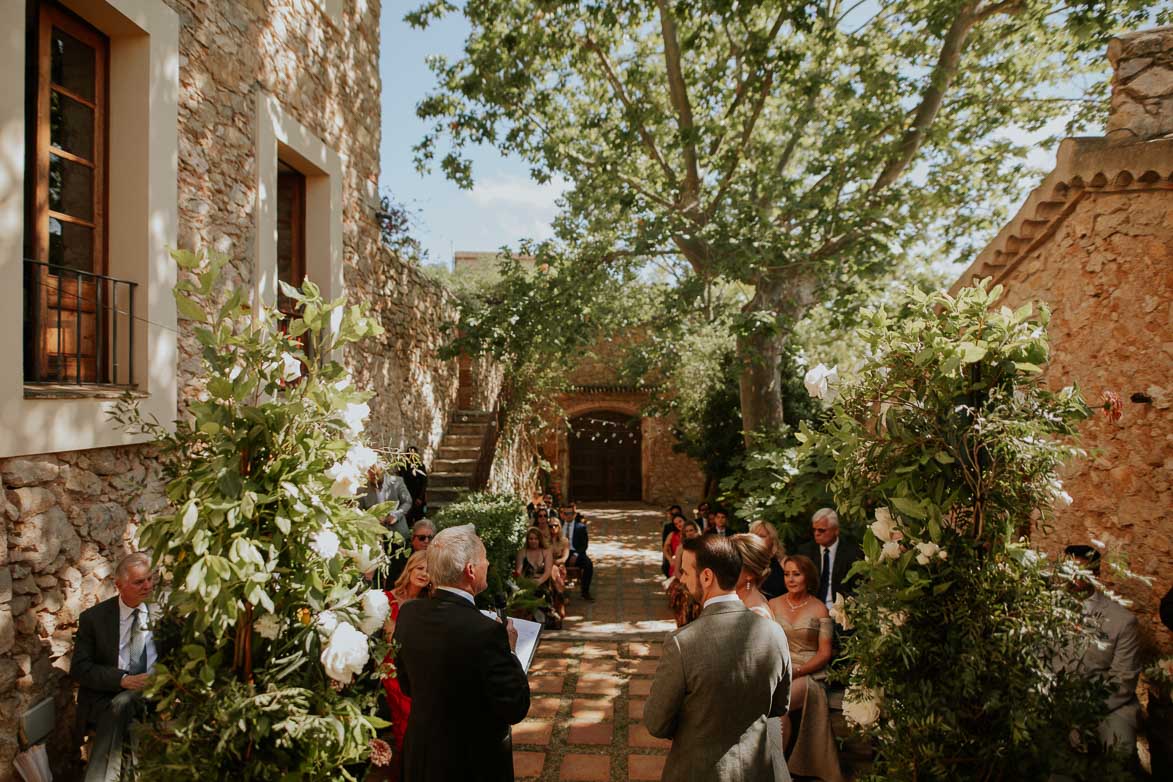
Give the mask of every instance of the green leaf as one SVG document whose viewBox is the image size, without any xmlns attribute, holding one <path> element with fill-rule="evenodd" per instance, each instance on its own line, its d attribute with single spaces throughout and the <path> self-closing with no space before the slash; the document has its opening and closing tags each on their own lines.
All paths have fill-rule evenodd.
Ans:
<svg viewBox="0 0 1173 782">
<path fill-rule="evenodd" d="M 924 519 L 926 514 L 925 510 L 922 504 L 910 498 L 902 497 L 894 497 L 890 500 L 900 513 L 906 516 L 917 519 Z"/>
<path fill-rule="evenodd" d="M 939 451 L 934 454 L 934 459 L 941 464 L 946 465 L 955 463 L 956 460 L 951 455 L 944 451 Z"/>
<path fill-rule="evenodd" d="M 962 364 L 971 364 L 980 361 L 987 355 L 988 349 L 983 346 L 968 342 L 964 342 L 959 346 L 960 358 Z"/>
<path fill-rule="evenodd" d="M 182 318 L 199 323 L 205 323 L 207 317 L 203 307 L 192 299 L 184 295 L 177 293 L 175 297 L 178 313 Z"/>
</svg>

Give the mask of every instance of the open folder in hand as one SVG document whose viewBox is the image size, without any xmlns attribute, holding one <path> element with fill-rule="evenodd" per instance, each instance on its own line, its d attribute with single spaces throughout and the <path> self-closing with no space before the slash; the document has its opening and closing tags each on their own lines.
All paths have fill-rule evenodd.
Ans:
<svg viewBox="0 0 1173 782">
<path fill-rule="evenodd" d="M 527 674 L 537 649 L 543 625 L 533 621 L 516 618 L 509 618 L 513 623 L 518 635 L 515 653 Z M 500 621 L 500 617 L 495 612 L 482 609 L 482 613 L 492 619 Z"/>
</svg>

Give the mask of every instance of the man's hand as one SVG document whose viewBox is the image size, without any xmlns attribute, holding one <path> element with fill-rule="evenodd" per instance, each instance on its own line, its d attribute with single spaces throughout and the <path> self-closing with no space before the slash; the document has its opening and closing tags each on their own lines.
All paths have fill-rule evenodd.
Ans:
<svg viewBox="0 0 1173 782">
<path fill-rule="evenodd" d="M 510 647 L 512 651 L 516 651 L 516 647 L 518 638 L 518 632 L 511 618 L 506 623 L 506 628 Z"/>
<path fill-rule="evenodd" d="M 124 689 L 140 691 L 146 687 L 150 676 L 148 672 L 135 675 L 124 675 L 121 680 L 120 684 Z"/>
</svg>

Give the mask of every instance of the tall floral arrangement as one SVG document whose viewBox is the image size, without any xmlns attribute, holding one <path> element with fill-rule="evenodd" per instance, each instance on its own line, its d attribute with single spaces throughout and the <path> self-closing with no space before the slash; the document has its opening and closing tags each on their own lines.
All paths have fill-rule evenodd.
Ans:
<svg viewBox="0 0 1173 782">
<path fill-rule="evenodd" d="M 823 367 L 807 378 L 810 392 L 830 406 L 824 432 L 800 432 L 805 448 L 834 454 L 836 466 L 832 487 L 840 514 L 867 525 L 864 540 L 866 559 L 854 567 L 861 580 L 855 597 L 834 607 L 835 619 L 853 632 L 845 647 L 850 669 L 844 712 L 878 747 L 875 778 L 909 780 L 1045 779 L 1055 771 L 1081 778 L 1110 778 L 1114 760 L 1081 752 L 1103 710 L 1105 691 L 1101 683 L 1063 672 L 1057 661 L 1089 641 L 1077 600 L 1064 589 L 1064 572 L 1030 549 L 1025 536 L 1048 520 L 1054 505 L 1071 502 L 1056 476 L 1057 467 L 1080 452 L 1070 442 L 1076 423 L 1092 413 L 1076 387 L 1048 391 L 1040 377 L 1049 356 L 1046 309 L 1028 304 L 1017 310 L 997 306 L 1002 290 L 982 283 L 951 295 L 914 293 L 905 317 L 894 319 L 881 310 L 866 319 L 867 357 L 849 382 Z"/>
<path fill-rule="evenodd" d="M 174 252 L 184 275 L 174 291 L 178 309 L 197 339 L 204 388 L 170 429 L 140 416 L 132 400 L 125 399 L 114 416 L 126 427 L 155 436 L 173 510 L 145 520 L 139 530 L 140 546 L 150 551 L 161 575 L 160 618 L 154 630 L 160 658 L 147 692 L 159 719 L 145 734 L 143 776 L 162 779 L 353 779 L 369 759 L 386 762 L 387 748 L 375 735 L 386 723 L 374 717 L 379 668 L 387 649 L 381 630 L 389 608 L 384 593 L 370 588 L 362 573 L 378 565 L 384 531 L 376 515 L 384 509 L 359 510 L 353 497 L 381 456 L 362 442 L 370 395 L 354 387 L 339 358 L 344 347 L 382 331 L 360 308 L 322 299 L 319 288 L 308 280 L 301 289 L 282 286 L 300 313 L 291 319 L 268 307 L 249 307 L 245 290 L 222 285 L 223 255 Z"/>
</svg>

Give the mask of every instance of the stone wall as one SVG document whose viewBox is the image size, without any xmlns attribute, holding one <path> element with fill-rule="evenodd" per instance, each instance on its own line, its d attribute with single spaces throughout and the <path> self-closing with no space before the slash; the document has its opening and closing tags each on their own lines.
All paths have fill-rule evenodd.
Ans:
<svg viewBox="0 0 1173 782">
<path fill-rule="evenodd" d="M 0 630 L 0 780 L 16 779 L 10 763 L 17 750 L 16 722 L 22 712 L 46 697 L 54 698 L 59 729 L 52 739 L 50 757 L 64 761 L 76 754 L 68 744 L 73 715 L 74 689 L 66 677 L 79 613 L 114 593 L 112 578 L 113 563 L 133 550 L 137 518 L 167 506 L 157 465 L 146 448 L 101 449 L 62 454 L 0 460 Z"/>
<path fill-rule="evenodd" d="M 1173 635 L 1158 622 L 1157 603 L 1173 583 L 1173 333 L 1173 137 L 1162 138 L 1173 131 L 1173 27 L 1125 35 L 1111 42 L 1108 55 L 1116 68 L 1107 137 L 1064 140 L 1054 169 L 956 285 L 987 276 L 1006 287 L 1005 302 L 1014 307 L 1037 299 L 1054 311 L 1049 326 L 1053 354 L 1044 379 L 1052 389 L 1077 383 L 1092 405 L 1100 404 L 1103 391 L 1115 391 L 1124 401 L 1123 417 L 1115 423 L 1099 413 L 1079 427 L 1087 458 L 1069 465 L 1063 480 L 1074 503 L 1058 511 L 1050 530 L 1035 538 L 1048 552 L 1059 553 L 1066 544 L 1099 540 L 1114 552 L 1126 554 L 1132 571 L 1154 579 L 1151 585 L 1104 572 L 1112 587 L 1132 602 L 1147 644 L 1173 652 Z"/>
<path fill-rule="evenodd" d="M 225 284 L 252 286 L 257 242 L 258 90 L 273 96 L 285 112 L 343 159 L 341 212 L 344 278 L 351 300 L 368 300 L 387 334 L 347 358 L 360 387 L 375 389 L 369 432 L 375 446 L 418 445 L 429 461 L 457 400 L 457 362 L 439 360 L 443 324 L 455 321 L 456 299 L 417 268 L 394 257 L 380 245 L 376 217 L 380 135 L 379 0 L 344 1 L 340 18 L 332 18 L 321 0 L 165 0 L 180 18 L 178 203 L 179 227 L 174 243 L 183 248 L 211 247 L 232 257 Z M 113 592 L 112 569 L 118 558 L 132 550 L 137 517 L 165 507 L 157 466 L 148 447 L 130 447 L 34 456 L 0 461 L 0 782 L 17 778 L 10 763 L 17 746 L 17 721 L 23 710 L 47 697 L 56 700 L 58 733 L 52 739 L 55 766 L 76 755 L 67 745 L 72 718 L 73 687 L 65 680 L 78 613 Z M 179 320 L 179 385 L 181 399 L 195 395 L 200 384 L 199 348 L 186 321 Z M 482 361 L 473 366 L 486 396 L 500 389 L 500 370 Z M 521 448 L 499 470 L 502 486 L 509 483 L 525 460 Z"/>
</svg>

